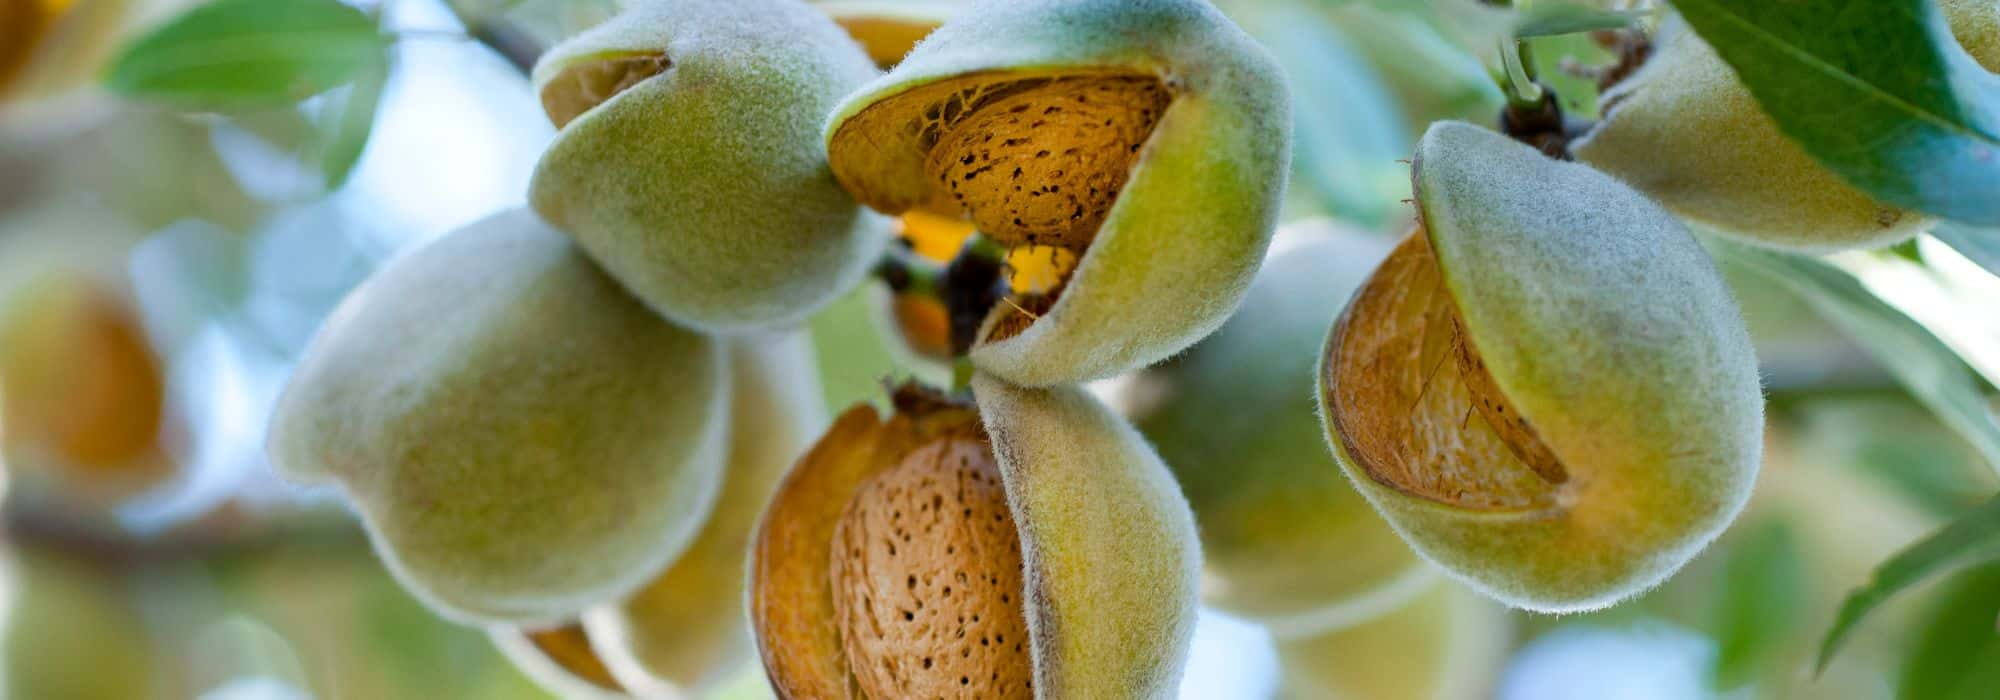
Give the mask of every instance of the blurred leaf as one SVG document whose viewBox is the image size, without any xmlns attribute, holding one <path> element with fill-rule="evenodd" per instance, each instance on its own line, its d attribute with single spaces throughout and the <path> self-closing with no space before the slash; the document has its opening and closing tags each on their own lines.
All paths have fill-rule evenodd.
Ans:
<svg viewBox="0 0 2000 700">
<path fill-rule="evenodd" d="M 1832 628 L 1824 638 L 1818 658 L 1818 667 L 1823 670 L 1854 627 L 1871 611 L 1897 593 L 1930 577 L 1964 566 L 2000 558 L 2000 496 L 1992 500 L 1890 557 L 1876 569 L 1869 582 L 1851 592 L 1843 603 Z"/>
<path fill-rule="evenodd" d="M 1716 604 L 1713 637 L 1719 645 L 1713 673 L 1719 689 L 1737 688 L 1751 681 L 1771 655 L 1793 639 L 1802 616 L 1806 587 L 1806 566 L 1799 550 L 1798 539 L 1784 520 L 1766 518 L 1749 529 L 1733 544 L 1723 565 L 1721 595 Z"/>
<path fill-rule="evenodd" d="M 1757 271 L 1800 296 L 1869 353 L 1908 390 L 1981 452 L 1993 469 L 2000 474 L 2000 417 L 1994 416 L 1991 385 L 1949 347 L 1921 325 L 1871 293 L 1850 274 L 1815 259 L 1770 251 L 1711 237 L 1705 240 L 1712 252 Z"/>
<path fill-rule="evenodd" d="M 320 121 L 321 146 L 319 164 L 327 191 L 337 190 L 344 184 L 364 151 L 372 131 L 388 77 L 387 63 L 379 63 L 359 75 L 347 92 L 332 103 L 323 106 Z"/>
<path fill-rule="evenodd" d="M 1378 75 L 1349 47 L 1348 42 L 1326 13 L 1283 4 L 1245 13 L 1238 20 L 1287 67 L 1295 104 L 1295 165 L 1301 176 L 1299 181 L 1317 196 L 1330 214 L 1371 227 L 1382 226 L 1409 193 L 1408 168 L 1398 161 L 1410 157 L 1410 130 Z"/>
<path fill-rule="evenodd" d="M 161 100 L 194 109 L 234 109 L 296 102 L 380 70 L 386 59 L 387 41 L 367 14 L 335 0 L 218 0 L 190 11 L 132 43 L 113 65 L 106 82 L 114 90 L 131 96 Z"/>
<path fill-rule="evenodd" d="M 1897 696 L 1906 700 L 1987 700 L 2000 685 L 2000 610 L 2000 564 L 1991 564 L 1963 572 L 1955 576 L 1923 624 L 1917 642 L 1910 648 Z"/>
<path fill-rule="evenodd" d="M 1879 0 L 1841 3 L 1775 2 L 1768 0 L 1675 0 L 1676 9 L 1731 67 L 1785 134 L 1844 179 L 1885 202 L 1982 225 L 2000 225 L 2000 81 L 1959 48 L 1933 0 Z"/>
<path fill-rule="evenodd" d="M 1565 2 L 1537 2 L 1521 11 L 1515 22 L 1514 35 L 1519 38 L 1550 36 L 1628 27 L 1647 15 L 1647 12 L 1610 10 Z"/>
<path fill-rule="evenodd" d="M 1931 232 L 1932 236 L 1947 244 L 1961 254 L 1995 275 L 2000 275 L 2000 230 L 1982 230 L 1947 222 L 1936 226 Z"/>
<path fill-rule="evenodd" d="M 1461 118 L 1488 121 L 1494 118 L 1503 100 L 1498 88 L 1468 42 L 1478 38 L 1461 38 L 1415 14 L 1391 11 L 1361 4 L 1329 9 L 1334 23 L 1359 55 L 1368 61 L 1380 75 L 1401 108 L 1407 123 L 1415 127 L 1408 138 L 1414 139 L 1417 130 L 1438 119 Z"/>
<path fill-rule="evenodd" d="M 876 303 L 876 283 L 871 281 L 859 286 L 815 316 L 810 323 L 828 408 L 836 414 L 854 404 L 862 402 L 882 403 L 886 398 L 883 381 L 907 373 L 901 372 L 889 343 L 896 342 L 871 314 L 871 305 Z"/>
</svg>

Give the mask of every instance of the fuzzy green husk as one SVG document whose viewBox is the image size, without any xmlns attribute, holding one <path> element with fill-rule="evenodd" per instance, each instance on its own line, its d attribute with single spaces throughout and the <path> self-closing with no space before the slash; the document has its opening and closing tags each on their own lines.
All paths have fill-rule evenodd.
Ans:
<svg viewBox="0 0 2000 700">
<path fill-rule="evenodd" d="M 980 373 L 972 380 L 982 419 L 991 440 L 1020 537 L 1024 563 L 1027 621 L 1032 641 L 1035 693 L 1038 698 L 1165 698 L 1177 692 L 1195 620 L 1200 554 L 1193 518 L 1171 474 L 1136 431 L 1079 388 L 1023 389 Z"/>
<path fill-rule="evenodd" d="M 720 496 L 698 539 L 658 578 L 625 601 L 592 610 L 583 619 L 595 646 L 619 682 L 641 697 L 669 697 L 702 692 L 729 678 L 753 651 L 745 607 L 745 571 L 750 535 L 778 481 L 828 423 L 808 336 L 797 332 L 779 336 L 730 339 L 732 394 L 729 453 Z"/>
<path fill-rule="evenodd" d="M 1517 607 L 1556 613 L 1604 607 L 1655 585 L 1685 563 L 1726 527 L 1748 498 L 1761 456 L 1762 408 L 1756 360 L 1740 315 L 1722 279 L 1693 237 L 1665 211 L 1611 178 L 1582 165 L 1559 162 L 1493 132 L 1458 121 L 1434 124 L 1417 148 L 1415 181 L 1418 205 L 1446 287 L 1470 342 L 1482 354 L 1493 381 L 1569 473 L 1548 507 L 1512 512 L 1472 511 L 1417 497 L 1374 480 L 1330 422 L 1327 429 L 1343 466 L 1363 493 L 1419 552 L 1475 588 Z M 1322 407 L 1330 412 L 1329 386 L 1321 384 Z"/>
<path fill-rule="evenodd" d="M 576 64 L 613 56 L 662 51 L 672 67 L 618 93 L 564 125 L 536 168 L 529 201 L 550 223 L 571 234 L 593 258 L 657 312 L 693 328 L 727 331 L 785 326 L 800 322 L 861 279 L 886 241 L 882 220 L 860 208 L 832 179 L 819 138 L 819 126 L 840 97 L 877 74 L 872 62 L 832 20 L 796 0 L 679 0 L 644 3 L 548 52 L 534 71 L 538 93 Z"/>
<path fill-rule="evenodd" d="M 381 555 L 401 582 L 442 615 L 459 621 L 537 624 L 570 618 L 592 604 L 631 592 L 683 551 L 696 534 L 716 497 L 723 461 L 726 361 L 716 341 L 658 319 L 531 213 L 518 209 L 483 220 L 398 259 L 353 293 L 320 329 L 275 410 L 268 447 L 275 466 L 292 478 L 338 485 L 360 516 Z"/>
</svg>

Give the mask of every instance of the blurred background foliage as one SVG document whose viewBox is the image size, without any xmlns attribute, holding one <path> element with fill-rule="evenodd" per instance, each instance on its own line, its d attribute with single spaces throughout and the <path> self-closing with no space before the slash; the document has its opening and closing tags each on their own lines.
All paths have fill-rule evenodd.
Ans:
<svg viewBox="0 0 2000 700">
<path fill-rule="evenodd" d="M 7 476 L 1 664 L 6 698 L 545 698 L 495 650 L 484 631 L 445 624 L 394 585 L 335 498 L 276 480 L 261 454 L 265 420 L 290 364 L 332 305 L 389 256 L 523 199 L 529 172 L 551 132 L 522 74 L 540 49 L 615 12 L 607 0 L 0 0 L 0 444 Z M 1765 468 L 1748 513 L 1686 571 L 1641 599 L 1598 613 L 1557 618 L 1501 611 L 1448 582 L 1372 622 L 1318 638 L 1278 642 L 1256 625 L 1210 613 L 1199 630 L 1184 697 L 1549 698 L 1992 698 L 2000 684 L 2000 568 L 1991 562 L 1925 581 L 1875 613 L 1820 676 L 1814 658 L 1842 600 L 1884 559 L 1985 503 L 1996 490 L 1992 376 L 2000 376 L 2000 287 L 1991 233 L 1947 229 L 1887 253 L 1849 253 L 1820 262 L 1720 253 L 1756 339 L 1770 401 Z M 1426 123 L 1453 117 L 1491 124 L 1503 101 L 1487 66 L 1504 37 L 1527 36 L 1538 71 L 1572 119 L 1596 117 L 1595 71 L 1613 60 L 1585 30 L 1647 16 L 1606 11 L 1628 4 L 1547 2 L 1513 13 L 1468 0 L 1235 0 L 1218 3 L 1286 65 L 1297 101 L 1297 163 L 1286 218 L 1333 217 L 1387 241 L 1410 226 L 1406 155 Z M 883 378 L 933 371 L 885 335 L 884 294 L 870 283 L 812 321 L 830 409 L 881 398 Z M 749 667 L 724 697 L 764 697 L 762 678 Z"/>
</svg>

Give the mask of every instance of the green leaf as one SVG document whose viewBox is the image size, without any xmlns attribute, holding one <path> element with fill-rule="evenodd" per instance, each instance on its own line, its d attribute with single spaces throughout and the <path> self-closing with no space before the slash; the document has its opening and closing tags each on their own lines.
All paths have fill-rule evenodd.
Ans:
<svg viewBox="0 0 2000 700">
<path fill-rule="evenodd" d="M 1630 27 L 1650 12 L 1610 10 L 1567 2 L 1538 2 L 1523 8 L 1516 19 L 1513 32 L 1516 38 L 1559 35 Z"/>
<path fill-rule="evenodd" d="M 1677 10 L 1732 68 L 1781 131 L 1841 177 L 1880 200 L 1951 219 L 1989 226 L 2000 225 L 2000 78 L 1988 73 L 1957 45 L 1940 11 L 1931 0 L 1830 0 L 1810 2 L 1759 0 L 1674 0 Z"/>
<path fill-rule="evenodd" d="M 1819 669 L 1823 670 L 1849 634 L 1869 612 L 1899 592 L 1930 577 L 1969 565 L 2000 558 L 2000 498 L 1995 498 L 1892 556 L 1875 570 L 1869 581 L 1849 594 L 1836 616 L 1834 625 L 1823 640 L 1817 663 Z"/>
<path fill-rule="evenodd" d="M 1945 223 L 1935 227 L 1930 234 L 1993 274 L 2000 277 L 2000 230 L 1980 230 L 1957 224 Z"/>
<path fill-rule="evenodd" d="M 1801 620 L 1806 582 L 1806 566 L 1790 526 L 1781 519 L 1766 519 L 1747 529 L 1728 551 L 1720 583 L 1722 590 L 1715 611 L 1714 637 L 1718 646 L 1713 674 L 1720 689 L 1737 688 L 1751 681 L 1772 652 L 1794 637 L 1794 631 Z"/>
<path fill-rule="evenodd" d="M 325 187 L 328 191 L 339 189 L 345 182 L 364 151 L 372 131 L 388 77 L 387 64 L 380 64 L 358 76 L 345 94 L 322 107 L 320 118 L 321 149 L 319 163 Z"/>
<path fill-rule="evenodd" d="M 336 0 L 219 0 L 191 10 L 136 41 L 115 61 L 106 80 L 109 88 L 127 95 L 167 102 L 189 109 L 220 110 L 262 107 L 291 103 L 350 82 L 384 65 L 387 42 L 368 15 Z"/>
<path fill-rule="evenodd" d="M 2000 609 L 2000 563 L 1981 566 L 1953 576 L 1938 602 L 1923 620 L 1916 643 L 1910 648 L 1899 685 L 1898 697 L 1907 700 L 1987 700 L 2000 685 Z"/>
<path fill-rule="evenodd" d="M 1720 259 L 1745 266 L 1795 293 L 1877 359 L 1890 374 L 1912 394 L 1975 447 L 1995 470 L 2000 472 L 2000 418 L 1993 413 L 1993 386 L 1946 344 L 1914 320 L 1871 293 L 1852 275 L 1815 259 L 1756 248 L 1710 236 L 1703 240 Z"/>
</svg>

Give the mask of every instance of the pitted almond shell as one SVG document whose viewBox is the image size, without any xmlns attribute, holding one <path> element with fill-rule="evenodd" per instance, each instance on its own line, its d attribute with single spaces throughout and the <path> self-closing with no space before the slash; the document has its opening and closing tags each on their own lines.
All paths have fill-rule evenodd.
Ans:
<svg viewBox="0 0 2000 700">
<path fill-rule="evenodd" d="M 398 259 L 350 295 L 320 329 L 288 384 L 273 416 L 269 449 L 274 464 L 288 477 L 340 486 L 396 578 L 442 615 L 458 621 L 537 625 L 571 619 L 589 605 L 633 592 L 685 550 L 704 522 L 720 486 L 727 410 L 726 361 L 717 342 L 659 319 L 588 261 L 570 242 L 523 209 L 490 217 Z"/>
<path fill-rule="evenodd" d="M 980 407 L 903 408 L 884 420 L 866 406 L 850 410 L 788 476 L 759 530 L 753 567 L 752 615 L 767 669 L 781 697 L 849 698 L 872 683 L 895 689 L 897 679 L 926 680 L 924 670 L 954 670 L 970 697 L 1022 694 L 1032 685 L 1033 697 L 1165 697 L 1176 691 L 1193 623 L 1199 553 L 1191 517 L 1170 475 L 1135 432 L 1079 389 L 1021 390 L 980 374 L 973 380 Z M 875 576 L 834 578 L 834 568 L 857 565 Z M 889 665 L 887 673 L 855 673 L 856 663 Z M 1004 573 L 1012 555 L 1020 558 L 1018 585 Z M 1008 529 L 992 527 L 1011 518 L 1015 547 L 1001 546 Z M 963 570 L 969 584 L 983 571 L 987 584 L 961 588 L 956 575 Z M 995 611 L 1018 607 L 1025 630 Z M 1024 632 L 1028 666 L 1012 649 Z M 946 508 L 942 513 L 909 510 L 927 503 Z M 863 551 L 834 549 L 843 536 Z"/>
<path fill-rule="evenodd" d="M 870 59 L 830 18 L 795 0 L 687 0 L 643 3 L 551 50 L 536 66 L 533 84 L 560 131 L 537 166 L 530 192 L 531 205 L 655 311 L 686 325 L 703 330 L 738 330 L 787 326 L 801 321 L 859 281 L 878 256 L 884 237 L 882 219 L 861 209 L 831 177 L 819 139 L 821 121 L 841 96 L 877 74 Z"/>
<path fill-rule="evenodd" d="M 792 467 L 768 505 L 753 539 L 749 599 L 752 623 L 764 667 L 781 698 L 854 698 L 852 675 L 844 650 L 831 584 L 833 534 L 855 492 L 870 478 L 893 466 L 922 445 L 940 439 L 980 437 L 976 414 L 963 407 L 929 403 L 905 406 L 882 418 L 871 405 L 857 405 L 838 416 L 823 437 Z"/>
<path fill-rule="evenodd" d="M 1665 21 L 1654 39 L 1654 52 L 1638 71 L 1606 92 L 1606 118 L 1571 148 L 1578 159 L 1618 177 L 1681 216 L 1737 238 L 1762 245 L 1815 252 L 1886 245 L 1919 233 L 1934 221 L 1927 215 L 1880 202 L 1844 181 L 1783 134 L 1717 53 L 1677 16 Z M 1955 34 L 1971 55 L 1989 70 L 2000 70 L 2000 5 L 1984 0 L 1943 0 L 1939 5 Z"/>
<path fill-rule="evenodd" d="M 782 475 L 828 424 L 810 340 L 802 331 L 775 335 L 755 335 L 726 339 L 731 372 L 729 446 L 720 495 L 698 538 L 663 573 L 627 599 L 587 611 L 583 623 L 615 677 L 638 698 L 682 698 L 712 689 L 751 656 L 752 645 L 745 612 L 746 564 L 752 530 Z"/>
<path fill-rule="evenodd" d="M 869 206 L 891 215 L 919 209 L 969 217 L 997 241 L 1084 251 L 1081 260 L 1040 311 L 1001 304 L 990 314 L 971 358 L 979 369 L 1024 386 L 1045 386 L 1103 377 L 1144 366 L 1177 352 L 1214 329 L 1236 306 L 1271 236 L 1289 158 L 1289 100 L 1276 67 L 1262 49 L 1208 5 L 1191 0 L 980 3 L 941 26 L 888 75 L 862 88 L 838 107 L 825 132 L 833 170 L 843 185 Z"/>
<path fill-rule="evenodd" d="M 1312 636 L 1277 640 L 1285 697 L 1384 700 L 1477 700 L 1490 697 L 1511 646 L 1514 624 L 1503 606 L 1433 572 L 1421 594 L 1397 608 L 1357 624 Z"/>
<path fill-rule="evenodd" d="M 1498 134 L 1460 122 L 1434 124 L 1417 149 L 1414 179 L 1422 227 L 1390 256 L 1349 305 L 1329 338 L 1319 382 L 1323 413 L 1337 458 L 1364 495 L 1419 552 L 1473 587 L 1520 608 L 1569 612 L 1602 607 L 1654 585 L 1680 567 L 1726 526 L 1747 499 L 1761 453 L 1762 409 L 1755 358 L 1734 301 L 1700 246 L 1672 216 L 1622 184 L 1588 167 L 1551 160 Z"/>
<path fill-rule="evenodd" d="M 1297 388 L 1312 383 L 1331 312 L 1347 301 L 1392 242 L 1327 220 L 1311 220 L 1282 227 L 1241 309 L 1217 332 L 1174 359 L 1148 370 L 1132 390 L 1161 393 L 1134 419 L 1176 477 L 1191 505 L 1203 539 L 1203 602 L 1231 614 L 1252 619 L 1281 634 L 1345 624 L 1402 603 L 1428 586 L 1433 572 L 1356 491 L 1328 451 L 1313 395 Z"/>
<path fill-rule="evenodd" d="M 833 531 L 830 579 L 842 642 L 856 686 L 867 697 L 930 697 L 1033 698 L 1031 651 L 1024 612 L 1021 544 L 997 463 L 987 442 L 968 437 L 930 441 L 860 485 Z"/>
<path fill-rule="evenodd" d="M 594 650 L 591 639 L 580 624 L 572 624 L 536 629 L 502 626 L 491 627 L 487 633 L 497 649 L 519 670 L 543 688 L 562 697 L 583 700 L 615 700 L 629 697 Z"/>
</svg>

